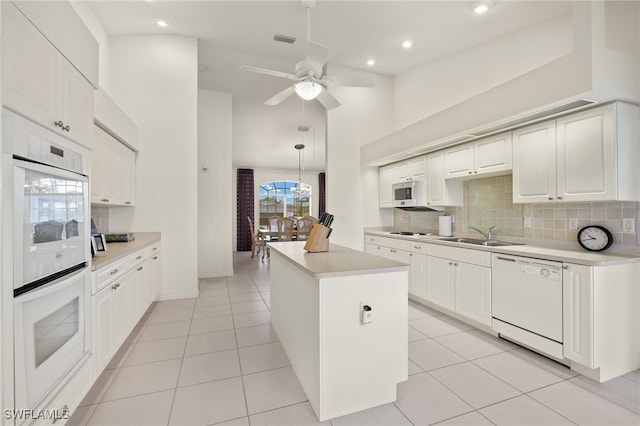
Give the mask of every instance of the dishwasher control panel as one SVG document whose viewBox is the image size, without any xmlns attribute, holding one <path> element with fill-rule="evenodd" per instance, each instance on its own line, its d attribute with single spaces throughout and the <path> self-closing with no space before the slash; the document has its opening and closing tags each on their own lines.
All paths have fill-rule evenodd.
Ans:
<svg viewBox="0 0 640 426">
<path fill-rule="evenodd" d="M 532 275 L 534 276 L 552 280 L 560 280 L 561 276 L 560 272 L 557 268 L 550 266 L 532 263 L 528 264 L 521 265 L 522 272 L 527 275 Z"/>
</svg>

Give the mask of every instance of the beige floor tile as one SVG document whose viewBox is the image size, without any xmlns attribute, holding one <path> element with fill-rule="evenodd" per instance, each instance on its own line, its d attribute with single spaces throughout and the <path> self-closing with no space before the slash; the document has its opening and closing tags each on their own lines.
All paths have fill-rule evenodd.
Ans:
<svg viewBox="0 0 640 426">
<path fill-rule="evenodd" d="M 263 311 L 268 310 L 267 305 L 262 301 L 252 301 L 248 302 L 231 303 L 233 314 L 239 314 L 243 313 Z"/>
<path fill-rule="evenodd" d="M 337 418 L 331 419 L 331 425 L 336 426 L 411 426 L 411 423 L 395 405 L 391 403 L 343 416 Z"/>
<path fill-rule="evenodd" d="M 118 368 L 124 365 L 126 359 L 134 345 L 130 344 L 123 343 L 123 344 L 112 358 L 106 368 L 111 369 Z"/>
<path fill-rule="evenodd" d="M 409 321 L 409 325 L 428 337 L 436 337 L 473 329 L 474 327 L 449 317 L 442 315 L 444 316 L 430 317 Z"/>
<path fill-rule="evenodd" d="M 230 299 L 231 303 L 236 303 L 254 301 L 261 301 L 262 297 L 260 293 L 258 292 L 251 292 L 249 293 L 231 293 L 230 295 Z"/>
<path fill-rule="evenodd" d="M 249 414 L 255 414 L 301 402 L 307 401 L 307 398 L 291 366 L 279 369 L 272 370 L 243 376 L 244 387 Z"/>
<path fill-rule="evenodd" d="M 433 338 L 438 342 L 460 355 L 469 360 L 475 359 L 507 351 L 517 349 L 516 345 L 483 332 L 479 330 L 472 330 Z"/>
<path fill-rule="evenodd" d="M 521 392 L 478 367 L 474 364 L 470 362 L 459 364 L 431 371 L 428 373 L 437 379 L 437 380 L 460 397 L 467 403 L 475 408 L 483 407 L 520 395 Z"/>
<path fill-rule="evenodd" d="M 249 277 L 249 282 L 241 282 L 229 283 L 228 288 L 229 294 L 251 293 L 258 292 L 257 287 L 253 283 Z"/>
<path fill-rule="evenodd" d="M 408 375 L 418 374 L 424 372 L 419 366 L 410 360 L 408 362 Z"/>
<path fill-rule="evenodd" d="M 226 315 L 224 316 L 212 317 L 208 318 L 194 319 L 192 322 L 190 330 L 190 335 L 209 333 L 211 333 L 228 330 L 234 330 L 233 320 L 231 315 Z"/>
<path fill-rule="evenodd" d="M 177 389 L 169 422 L 172 425 L 208 425 L 236 419 L 247 415 L 242 380 L 238 377 L 184 387 Z"/>
<path fill-rule="evenodd" d="M 229 303 L 228 289 L 225 285 L 225 287 L 216 288 L 212 288 L 202 289 L 200 292 L 200 296 L 197 301 L 196 304 L 202 303 L 204 301 L 212 301 L 218 299 L 224 303 Z M 214 304 L 219 304 L 217 303 L 211 303 Z"/>
<path fill-rule="evenodd" d="M 432 339 L 409 342 L 408 347 L 409 359 L 425 371 L 427 371 L 463 362 L 465 361 L 465 359 Z"/>
<path fill-rule="evenodd" d="M 181 387 L 239 376 L 241 373 L 239 359 L 237 350 L 232 350 L 210 353 L 188 357 L 184 357 L 177 386 Z"/>
<path fill-rule="evenodd" d="M 184 356 L 192 356 L 206 353 L 232 349 L 237 347 L 234 329 L 220 332 L 191 335 L 188 338 Z"/>
<path fill-rule="evenodd" d="M 627 376 L 620 377 L 601 383 L 596 382 L 583 376 L 576 376 L 568 381 L 618 404 L 640 415 L 640 382 L 633 380 Z"/>
<path fill-rule="evenodd" d="M 197 299 L 195 298 L 189 298 L 187 299 L 179 299 L 164 301 L 159 301 L 155 307 L 154 312 L 163 312 L 171 310 L 180 309 L 188 309 L 194 307 Z"/>
<path fill-rule="evenodd" d="M 524 395 L 522 396 L 507 400 L 481 409 L 480 413 L 497 425 L 506 425 L 535 426 L 544 425 L 548 426 L 555 425 L 572 425 L 573 423 L 552 410 L 539 403 L 528 396 Z"/>
<path fill-rule="evenodd" d="M 428 425 L 472 411 L 472 407 L 467 404 L 460 398 L 426 373 L 414 375 L 409 377 L 408 381 L 400 383 L 398 386 L 397 399 L 395 404 L 414 425 Z"/>
<path fill-rule="evenodd" d="M 273 343 L 241 348 L 238 351 L 243 374 L 248 374 L 284 367 L 291 365 L 280 343 Z"/>
<path fill-rule="evenodd" d="M 567 381 L 564 381 L 527 394 L 534 399 L 577 424 L 586 425 L 631 425 L 636 426 L 640 424 L 640 416 L 633 412 L 576 385 Z"/>
<path fill-rule="evenodd" d="M 178 321 L 176 322 L 147 325 L 141 334 L 137 342 L 143 342 L 187 336 L 188 334 L 191 323 L 190 321 Z"/>
<path fill-rule="evenodd" d="M 178 359 L 183 357 L 187 339 L 187 337 L 174 338 L 138 343 L 133 346 L 124 363 L 125 366 L 172 359 Z"/>
<path fill-rule="evenodd" d="M 528 361 L 520 355 L 518 351 L 511 351 L 475 360 L 474 363 L 522 392 L 529 392 L 563 380 L 564 379 Z"/>
<path fill-rule="evenodd" d="M 572 377 L 576 377 L 578 374 L 565 365 L 559 363 L 525 348 L 518 348 L 514 353 L 526 360 L 526 361 L 536 365 L 564 379 L 568 379 Z"/>
<path fill-rule="evenodd" d="M 443 426 L 445 425 L 450 426 L 490 426 L 495 425 L 481 414 L 476 411 L 472 412 L 451 418 L 442 422 L 436 423 L 436 425 Z"/>
<path fill-rule="evenodd" d="M 304 402 L 277 409 L 271 410 L 263 413 L 250 416 L 250 421 L 252 426 L 309 426 L 314 425 L 331 426 L 330 421 L 319 422 L 311 406 L 308 402 Z"/>
<path fill-rule="evenodd" d="M 249 417 L 247 416 L 245 417 L 240 417 L 240 418 L 224 422 L 218 423 L 217 422 L 215 426 L 250 426 Z"/>
<path fill-rule="evenodd" d="M 212 317 L 231 315 L 231 307 L 228 303 L 223 305 L 204 305 L 196 306 L 194 312 L 193 319 L 198 319 Z"/>
<path fill-rule="evenodd" d="M 106 401 L 124 398 L 144 394 L 167 390 L 176 388 L 182 360 L 176 359 L 172 360 L 150 363 L 121 368 L 105 394 L 103 400 Z"/>
<path fill-rule="evenodd" d="M 257 312 L 253 312 L 233 315 L 234 324 L 236 329 L 240 328 L 256 326 L 257 325 L 264 325 L 270 323 L 270 311 L 259 311 Z"/>
<path fill-rule="evenodd" d="M 184 308 L 165 310 L 164 311 L 157 309 L 152 313 L 150 318 L 147 324 L 155 324 L 171 322 L 191 320 L 193 315 L 193 307 L 189 308 Z"/>
<path fill-rule="evenodd" d="M 99 404 L 90 419 L 88 425 L 91 426 L 103 425 L 107 426 L 124 425 L 156 425 L 167 424 L 174 395 L 174 389 L 165 391 L 106 402 Z"/>
<path fill-rule="evenodd" d="M 201 306 L 218 305 L 222 305 L 229 304 L 230 300 L 228 295 L 225 289 L 225 293 L 217 295 L 204 294 L 199 297 L 196 302 L 196 307 Z"/>
<path fill-rule="evenodd" d="M 278 337 L 270 324 L 237 329 L 236 332 L 238 347 L 243 347 L 267 343 L 278 342 Z"/>
<path fill-rule="evenodd" d="M 417 330 L 416 329 L 409 326 L 408 329 L 408 342 L 412 342 L 414 341 L 427 339 L 430 338 L 421 333 Z"/>
<path fill-rule="evenodd" d="M 408 307 L 408 319 L 413 320 L 430 317 L 439 316 L 443 314 L 439 312 L 424 306 L 419 305 L 410 303 Z"/>
<path fill-rule="evenodd" d="M 87 405 L 78 407 L 71 415 L 71 416 L 65 425 L 68 426 L 83 426 L 88 424 L 91 417 L 97 408 L 98 404 L 91 405 Z"/>
</svg>

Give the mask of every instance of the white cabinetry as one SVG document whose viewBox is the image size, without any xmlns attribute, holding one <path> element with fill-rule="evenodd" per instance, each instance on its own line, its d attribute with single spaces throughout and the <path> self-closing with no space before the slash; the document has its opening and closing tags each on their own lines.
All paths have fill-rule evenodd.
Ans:
<svg viewBox="0 0 640 426">
<path fill-rule="evenodd" d="M 426 156 L 427 178 L 427 183 L 428 193 L 427 204 L 434 206 L 461 206 L 463 201 L 462 198 L 462 182 L 455 180 L 446 180 L 445 161 L 445 151 L 438 151 Z"/>
<path fill-rule="evenodd" d="M 572 201 L 640 200 L 640 186 L 636 184 L 640 178 L 640 172 L 637 165 L 640 160 L 640 148 L 637 143 L 638 127 L 636 106 L 618 102 L 572 114 L 558 119 L 529 126 L 513 131 L 513 203 Z"/>
<path fill-rule="evenodd" d="M 413 158 L 397 163 L 395 167 L 396 171 L 396 181 L 406 181 L 418 179 L 424 179 L 426 174 L 426 156 L 421 156 Z"/>
<path fill-rule="evenodd" d="M 86 146 L 90 146 L 93 124 L 93 87 L 10 2 L 2 2 L 2 99 L 3 105 L 65 136 Z"/>
<path fill-rule="evenodd" d="M 637 285 L 637 277 L 640 272 L 640 264 L 629 264 L 601 267 L 564 263 L 563 268 L 563 347 L 564 357 L 571 362 L 572 369 L 593 379 L 602 382 L 637 369 L 640 350 L 640 336 L 638 332 L 640 325 L 640 314 L 637 308 L 640 303 L 640 291 Z"/>
<path fill-rule="evenodd" d="M 91 203 L 99 204 L 133 206 L 135 201 L 135 159 L 136 153 L 104 131 L 96 126 L 93 144 L 91 186 Z"/>
<path fill-rule="evenodd" d="M 392 207 L 393 196 L 392 189 L 392 184 L 396 181 L 395 168 L 394 164 L 390 164 L 379 168 L 379 207 L 383 208 Z"/>
<path fill-rule="evenodd" d="M 143 248 L 124 258 L 116 261 L 92 273 L 92 311 L 94 366 L 95 378 L 99 375 L 152 302 L 158 296 L 160 275 L 159 252 L 160 243 L 155 243 L 148 247 Z"/>
<path fill-rule="evenodd" d="M 467 143 L 445 150 L 445 178 L 475 178 L 481 176 L 491 176 L 508 173 L 512 168 L 512 143 L 511 132 Z"/>
<path fill-rule="evenodd" d="M 392 194 L 392 187 L 394 183 L 419 179 L 425 179 L 426 175 L 426 156 L 422 156 L 383 166 L 379 168 L 379 207 L 383 208 L 388 207 L 393 207 L 392 204 L 393 199 Z"/>
</svg>

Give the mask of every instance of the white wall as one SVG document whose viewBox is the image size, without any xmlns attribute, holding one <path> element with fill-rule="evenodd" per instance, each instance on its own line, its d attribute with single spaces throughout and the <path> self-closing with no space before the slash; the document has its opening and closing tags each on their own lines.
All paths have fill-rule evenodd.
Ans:
<svg viewBox="0 0 640 426">
<path fill-rule="evenodd" d="M 146 36 L 116 37 L 110 39 L 109 92 L 113 99 L 127 111 L 140 128 L 141 147 L 136 166 L 136 204 L 134 209 L 111 208 L 110 224 L 112 229 L 141 231 L 160 231 L 162 235 L 162 278 L 161 299 L 195 297 L 198 293 L 198 246 L 197 138 L 197 69 L 198 63 L 196 39 L 184 36 Z"/>
<path fill-rule="evenodd" d="M 375 88 L 337 88 L 331 90 L 341 103 L 341 107 L 328 111 L 327 124 L 327 173 L 326 177 L 327 211 L 335 216 L 330 242 L 360 250 L 364 249 L 364 237 L 363 232 L 365 227 L 388 226 L 392 224 L 389 209 L 379 209 L 378 204 L 378 172 L 377 167 L 360 166 L 360 147 L 392 130 L 392 82 L 390 77 L 378 76 Z M 331 73 L 342 74 L 340 70 L 332 67 Z"/>
<path fill-rule="evenodd" d="M 232 98 L 230 93 L 205 90 L 198 90 L 198 265 L 198 278 L 229 276 L 233 275 L 232 243 L 233 213 L 232 209 L 234 192 L 232 182 Z"/>
</svg>

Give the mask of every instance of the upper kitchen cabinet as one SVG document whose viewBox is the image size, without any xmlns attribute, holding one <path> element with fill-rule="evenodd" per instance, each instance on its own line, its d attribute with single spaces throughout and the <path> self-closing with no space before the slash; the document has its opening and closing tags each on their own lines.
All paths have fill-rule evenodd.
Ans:
<svg viewBox="0 0 640 426">
<path fill-rule="evenodd" d="M 447 180 L 445 166 L 445 151 L 437 151 L 427 155 L 426 159 L 427 173 L 427 204 L 434 206 L 461 206 L 463 203 L 462 190 L 462 181 L 458 180 Z"/>
<path fill-rule="evenodd" d="M 392 207 L 392 186 L 396 179 L 396 172 L 394 164 L 390 164 L 379 168 L 379 207 L 384 208 L 388 208 Z"/>
<path fill-rule="evenodd" d="M 133 206 L 135 201 L 135 163 L 136 153 L 102 129 L 96 126 L 92 146 L 92 170 L 90 178 L 91 188 L 91 204 L 121 206 Z"/>
<path fill-rule="evenodd" d="M 637 107 L 623 102 L 617 102 L 513 131 L 513 203 L 569 201 L 607 201 L 618 200 L 635 201 L 640 200 L 640 171 L 637 166 L 640 162 L 640 147 L 637 142 L 638 134 Z"/>
<path fill-rule="evenodd" d="M 93 87 L 89 82 L 41 33 L 11 2 L 2 2 L 2 101 L 4 106 L 86 146 L 90 146 L 93 124 Z"/>
<path fill-rule="evenodd" d="M 424 179 L 426 174 L 426 156 L 421 156 L 406 160 L 396 164 L 396 181 L 408 181 L 418 179 Z"/>
<path fill-rule="evenodd" d="M 445 152 L 445 168 L 446 178 L 459 178 L 470 179 L 478 177 L 484 177 L 502 174 L 508 174 L 512 168 L 512 143 L 511 132 L 494 136 L 467 143 L 447 149 Z"/>
</svg>

